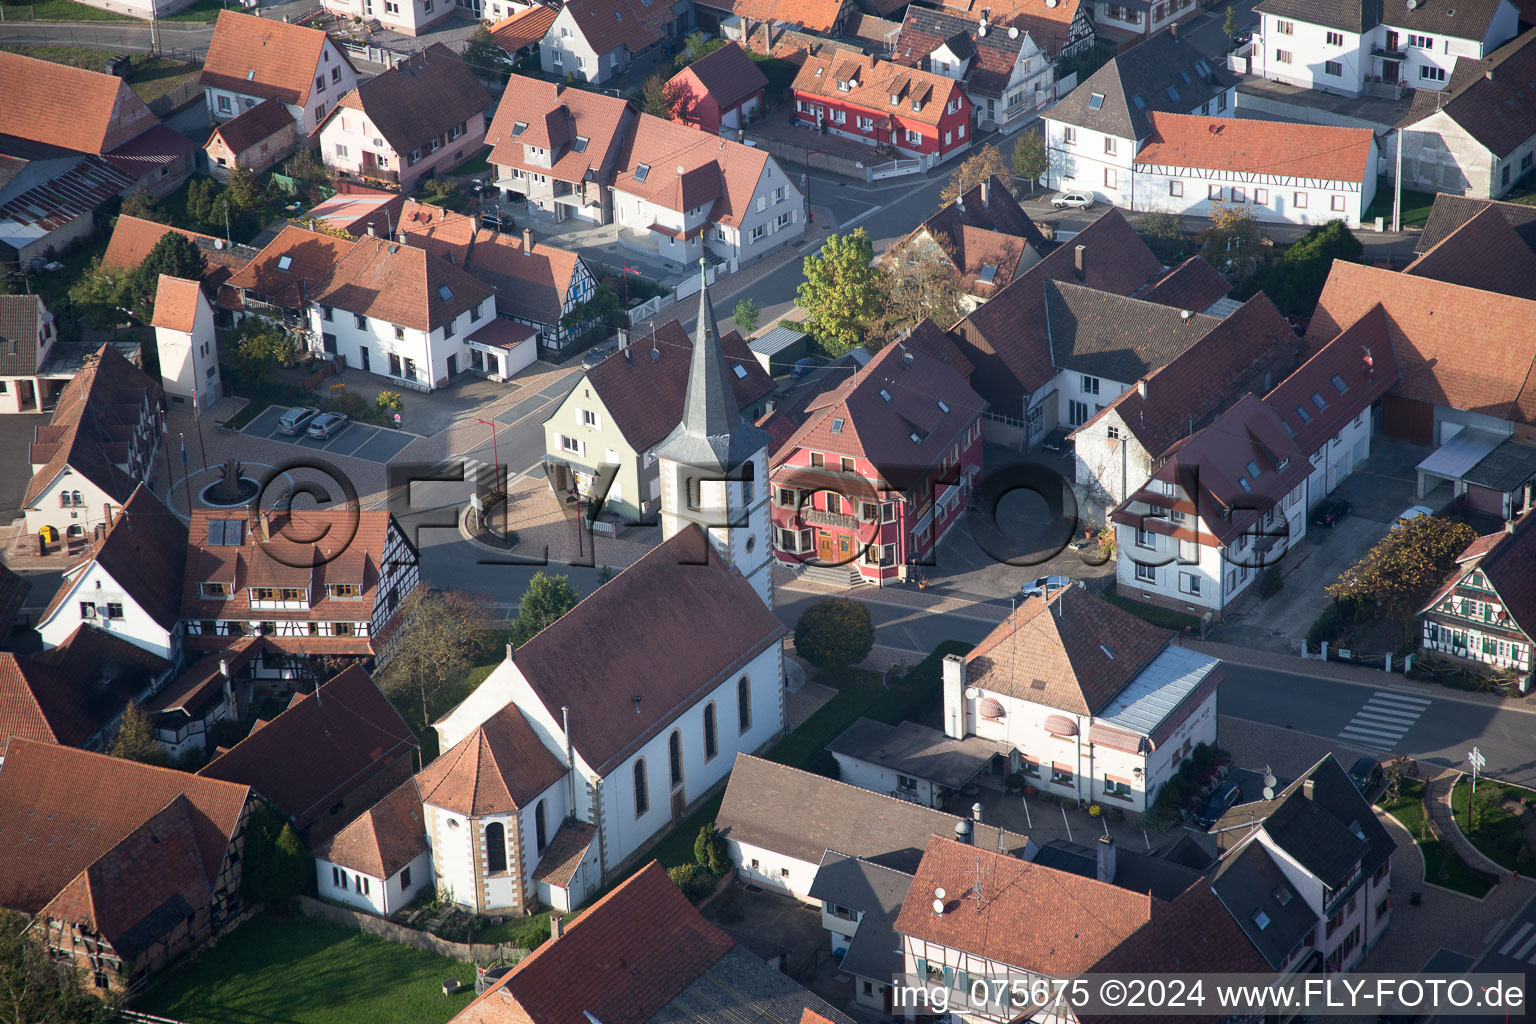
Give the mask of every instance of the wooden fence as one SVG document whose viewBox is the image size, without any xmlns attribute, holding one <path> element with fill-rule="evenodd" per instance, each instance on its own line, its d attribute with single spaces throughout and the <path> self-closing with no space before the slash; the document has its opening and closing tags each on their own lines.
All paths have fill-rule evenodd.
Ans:
<svg viewBox="0 0 1536 1024">
<path fill-rule="evenodd" d="M 300 895 L 297 906 L 304 915 L 364 931 L 390 941 L 463 962 L 478 962 L 500 959 L 511 964 L 520 961 L 530 951 L 498 944 L 469 944 L 452 942 L 426 932 L 402 926 L 372 914 L 352 910 Z"/>
</svg>

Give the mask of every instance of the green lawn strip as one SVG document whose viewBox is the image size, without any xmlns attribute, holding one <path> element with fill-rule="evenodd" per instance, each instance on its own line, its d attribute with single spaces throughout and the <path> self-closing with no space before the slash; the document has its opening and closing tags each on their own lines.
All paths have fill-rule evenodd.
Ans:
<svg viewBox="0 0 1536 1024">
<path fill-rule="evenodd" d="M 1511 871 L 1521 870 L 1518 860 L 1519 851 L 1526 841 L 1520 817 L 1505 809 L 1501 804 L 1506 797 L 1522 798 L 1529 802 L 1536 800 L 1536 793 L 1526 789 L 1484 779 L 1478 781 L 1479 798 L 1490 788 L 1498 794 L 1475 830 L 1468 827 L 1468 800 L 1471 786 L 1469 778 L 1464 776 L 1452 790 L 1452 807 L 1455 819 L 1467 837 L 1480 852 L 1499 865 Z"/>
<path fill-rule="evenodd" d="M 442 1024 L 461 1011 L 473 994 L 474 966 L 400 945 L 337 924 L 303 917 L 280 917 L 264 913 L 239 927 L 185 968 L 170 975 L 137 1002 L 137 1010 L 197 1024 L 376 1024 L 380 1021 L 409 1021 L 413 1024 Z M 453 977 L 468 987 L 468 992 L 445 997 L 441 983 Z"/>
<path fill-rule="evenodd" d="M 225 9 L 239 9 L 229 7 L 223 0 L 196 0 L 198 1 L 173 14 L 160 18 L 164 22 L 197 23 L 211 24 L 216 21 L 220 12 Z"/>
<path fill-rule="evenodd" d="M 1426 221 L 1434 200 L 1434 194 L 1404 189 L 1401 194 L 1401 209 L 1400 222 L 1402 226 L 1422 226 Z M 1369 222 L 1380 215 L 1390 228 L 1395 191 L 1391 179 L 1385 176 L 1379 176 L 1376 193 L 1371 205 L 1361 216 L 1362 223 Z"/>
<path fill-rule="evenodd" d="M 53 21 L 138 21 L 142 19 L 93 7 L 70 0 L 43 0 L 43 2 L 31 4 L 4 4 L 4 20 L 28 20 L 24 12 L 31 11 L 31 20 L 42 22 Z"/>
<path fill-rule="evenodd" d="M 1110 603 L 1158 627 L 1178 630 L 1199 625 L 1199 618 L 1172 610 L 1132 600 L 1112 592 L 1108 592 L 1103 595 Z"/>
<path fill-rule="evenodd" d="M 448 176 L 468 176 L 486 174 L 490 172 L 491 168 L 488 158 L 491 151 L 489 147 L 484 147 L 480 152 L 461 163 L 448 172 Z"/>
<path fill-rule="evenodd" d="M 1492 888 L 1492 880 L 1466 863 L 1450 841 L 1434 838 L 1432 831 L 1425 827 L 1424 798 L 1424 781 L 1415 779 L 1403 779 L 1398 800 L 1391 804 L 1382 804 L 1380 808 L 1401 823 L 1419 845 L 1425 864 L 1425 881 L 1480 898 Z"/>
</svg>

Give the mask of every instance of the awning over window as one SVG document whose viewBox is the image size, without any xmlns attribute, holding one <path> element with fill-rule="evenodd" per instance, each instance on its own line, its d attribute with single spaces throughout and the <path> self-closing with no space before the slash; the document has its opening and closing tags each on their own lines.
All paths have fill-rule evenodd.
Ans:
<svg viewBox="0 0 1536 1024">
<path fill-rule="evenodd" d="M 979 706 L 979 712 L 982 718 L 988 720 L 999 720 L 1005 717 L 1005 710 L 999 701 L 989 697 L 982 700 Z"/>
<path fill-rule="evenodd" d="M 1064 737 L 1076 736 L 1079 732 L 1075 720 L 1063 715 L 1054 714 L 1047 717 L 1044 722 L 1044 729 L 1054 735 Z"/>
</svg>

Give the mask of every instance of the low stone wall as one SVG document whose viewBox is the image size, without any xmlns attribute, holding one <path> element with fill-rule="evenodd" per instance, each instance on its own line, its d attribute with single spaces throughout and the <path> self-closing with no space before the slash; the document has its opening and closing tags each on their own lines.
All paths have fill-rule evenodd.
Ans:
<svg viewBox="0 0 1536 1024">
<path fill-rule="evenodd" d="M 426 932 L 404 927 L 374 915 L 326 903 L 307 896 L 299 896 L 298 908 L 304 915 L 364 931 L 389 941 L 410 946 L 431 953 L 464 962 L 478 962 L 501 958 L 513 964 L 529 954 L 528 950 L 495 944 L 469 944 L 452 942 Z"/>
</svg>

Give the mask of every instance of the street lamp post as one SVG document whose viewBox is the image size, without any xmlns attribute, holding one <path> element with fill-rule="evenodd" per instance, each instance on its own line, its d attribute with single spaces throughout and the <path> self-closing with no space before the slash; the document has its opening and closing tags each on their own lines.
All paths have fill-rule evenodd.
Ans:
<svg viewBox="0 0 1536 1024">
<path fill-rule="evenodd" d="M 814 214 L 811 202 L 811 182 L 809 158 L 812 155 L 823 154 L 827 152 L 823 150 L 807 150 L 805 156 L 804 182 L 805 186 L 806 222 L 809 227 L 814 221 Z"/>
<path fill-rule="evenodd" d="M 495 483 L 492 493 L 500 493 L 500 473 L 501 467 L 497 445 L 497 435 L 496 424 L 494 420 L 487 420 L 477 417 L 475 421 L 480 424 L 491 426 L 493 446 L 493 467 Z"/>
</svg>

